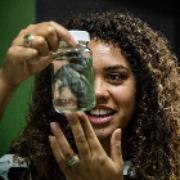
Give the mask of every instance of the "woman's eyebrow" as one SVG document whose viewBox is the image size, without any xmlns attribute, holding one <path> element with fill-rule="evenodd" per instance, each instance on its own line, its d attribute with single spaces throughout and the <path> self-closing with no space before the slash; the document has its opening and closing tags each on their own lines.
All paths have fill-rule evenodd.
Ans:
<svg viewBox="0 0 180 180">
<path fill-rule="evenodd" d="M 125 71 L 129 72 L 129 68 L 125 66 L 121 65 L 113 65 L 111 66 L 105 67 L 105 71 L 109 71 L 118 70 L 127 70 Z"/>
</svg>

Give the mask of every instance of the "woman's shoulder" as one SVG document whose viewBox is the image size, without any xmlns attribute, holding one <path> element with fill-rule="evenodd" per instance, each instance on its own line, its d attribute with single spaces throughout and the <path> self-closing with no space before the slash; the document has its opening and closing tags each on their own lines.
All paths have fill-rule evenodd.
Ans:
<svg viewBox="0 0 180 180">
<path fill-rule="evenodd" d="M 27 177 L 27 176 L 29 173 L 29 162 L 24 158 L 18 156 L 14 154 L 4 154 L 0 159 L 0 179 L 6 180 L 13 179 L 20 179 L 20 177 Z"/>
</svg>

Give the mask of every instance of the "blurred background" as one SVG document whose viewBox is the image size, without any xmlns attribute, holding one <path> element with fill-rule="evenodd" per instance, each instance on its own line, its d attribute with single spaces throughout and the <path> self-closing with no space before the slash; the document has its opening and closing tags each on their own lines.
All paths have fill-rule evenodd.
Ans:
<svg viewBox="0 0 180 180">
<path fill-rule="evenodd" d="M 34 23 L 35 19 L 35 0 L 25 0 L 27 1 L 21 0 L 1 0 L 0 3 L 0 65 L 2 65 L 4 60 L 5 55 L 8 48 L 13 40 L 22 28 L 25 28 L 29 23 Z M 30 100 L 31 96 L 31 86 L 32 78 L 23 83 L 17 90 L 14 94 L 11 101 L 8 106 L 4 114 L 3 118 L 0 122 L 0 156 L 3 154 L 8 152 L 8 148 L 11 141 L 13 139 L 19 134 L 23 128 L 25 124 L 25 118 L 24 118 L 27 107 L 27 104 Z"/>
<path fill-rule="evenodd" d="M 53 20 L 60 22 L 64 21 L 69 17 L 78 13 L 83 13 L 89 11 L 97 11 L 112 10 L 112 9 L 124 12 L 129 12 L 133 15 L 142 19 L 145 21 L 158 32 L 165 35 L 170 42 L 170 46 L 172 50 L 180 58 L 180 22 L 179 13 L 177 9 L 178 6 L 173 2 L 156 0 L 146 1 L 138 0 L 134 1 L 128 0 L 75 0 L 27 0 L 26 1 L 20 0 L 1 0 L 0 3 L 0 65 L 4 64 L 3 63 L 6 52 L 12 41 L 16 36 L 21 29 L 26 27 L 29 24 L 37 22 Z M 32 77 L 20 86 L 13 96 L 11 101 L 8 106 L 1 122 L 0 123 L 0 155 L 7 153 L 11 140 L 15 138 L 22 130 L 25 125 L 25 116 L 28 105 L 31 100 L 31 92 L 33 77 Z"/>
</svg>

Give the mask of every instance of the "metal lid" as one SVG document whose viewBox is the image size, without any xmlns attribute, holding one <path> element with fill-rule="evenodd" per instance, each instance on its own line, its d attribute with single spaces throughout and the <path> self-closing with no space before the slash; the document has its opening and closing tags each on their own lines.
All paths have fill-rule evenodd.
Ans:
<svg viewBox="0 0 180 180">
<path fill-rule="evenodd" d="M 74 37 L 76 41 L 84 41 L 89 42 L 90 40 L 90 36 L 88 32 L 87 31 L 75 30 L 71 30 L 68 32 L 70 32 L 73 37 Z"/>
</svg>

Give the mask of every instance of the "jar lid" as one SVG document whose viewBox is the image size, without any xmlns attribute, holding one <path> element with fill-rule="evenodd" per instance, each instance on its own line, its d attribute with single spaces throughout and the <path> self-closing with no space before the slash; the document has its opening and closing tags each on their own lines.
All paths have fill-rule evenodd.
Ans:
<svg viewBox="0 0 180 180">
<path fill-rule="evenodd" d="M 88 32 L 87 31 L 77 30 L 71 30 L 69 31 L 72 36 L 73 36 L 76 41 L 84 41 L 89 42 L 90 40 L 90 36 Z"/>
</svg>

